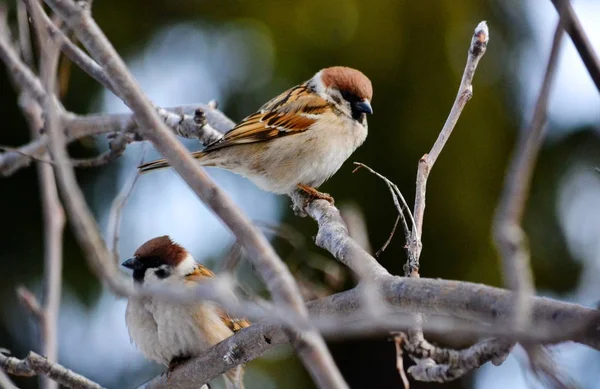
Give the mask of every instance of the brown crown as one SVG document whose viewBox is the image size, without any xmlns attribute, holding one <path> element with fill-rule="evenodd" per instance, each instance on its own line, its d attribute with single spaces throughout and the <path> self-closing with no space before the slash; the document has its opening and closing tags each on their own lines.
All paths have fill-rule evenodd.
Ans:
<svg viewBox="0 0 600 389">
<path fill-rule="evenodd" d="M 372 100 L 373 91 L 371 81 L 361 72 L 355 69 L 341 66 L 336 66 L 323 69 L 321 75 L 322 83 L 328 88 L 335 88 L 340 91 L 344 91 L 355 95 L 361 99 L 365 99 Z"/>
<path fill-rule="evenodd" d="M 166 264 L 175 267 L 186 258 L 187 252 L 183 247 L 172 241 L 169 236 L 165 235 L 165 236 L 156 237 L 146 242 L 137 249 L 134 255 L 138 260 L 143 261 L 150 258 L 154 260 L 158 259 Z"/>
</svg>

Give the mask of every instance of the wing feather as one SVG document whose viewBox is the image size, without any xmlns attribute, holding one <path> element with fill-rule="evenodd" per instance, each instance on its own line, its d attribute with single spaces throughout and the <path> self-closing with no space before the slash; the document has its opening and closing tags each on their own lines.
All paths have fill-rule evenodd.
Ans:
<svg viewBox="0 0 600 389">
<path fill-rule="evenodd" d="M 303 84 L 290 89 L 268 102 L 257 112 L 245 118 L 235 127 L 224 135 L 222 139 L 206 147 L 202 152 L 207 152 L 235 145 L 267 141 L 278 137 L 291 135 L 307 131 L 317 120 L 320 115 L 331 109 L 329 104 Z"/>
<path fill-rule="evenodd" d="M 232 332 L 236 332 L 242 329 L 251 325 L 250 321 L 244 318 L 237 318 L 230 315 L 224 310 L 218 306 L 217 311 L 222 321 Z M 216 275 L 209 269 L 202 265 L 197 264 L 192 273 L 186 275 L 186 281 L 189 283 L 196 283 L 201 282 L 207 278 L 211 278 Z"/>
</svg>

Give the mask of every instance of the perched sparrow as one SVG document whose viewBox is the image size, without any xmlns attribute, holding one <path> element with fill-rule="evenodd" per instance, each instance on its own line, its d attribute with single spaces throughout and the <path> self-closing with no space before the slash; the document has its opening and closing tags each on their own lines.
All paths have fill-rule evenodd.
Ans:
<svg viewBox="0 0 600 389">
<path fill-rule="evenodd" d="M 213 303 L 205 302 L 190 304 L 175 304 L 153 298 L 137 298 L 131 297 L 128 302 L 126 310 L 126 322 L 131 339 L 146 357 L 169 367 L 169 372 L 187 359 L 196 356 L 241 329 L 250 325 L 246 319 L 234 319 Z M 203 280 L 215 276 L 210 270 L 196 262 L 192 256 L 181 246 L 175 243 L 166 235 L 149 240 L 136 250 L 133 258 L 127 260 L 121 265 L 133 270 L 133 280 L 140 284 L 182 284 L 192 287 Z M 243 388 L 242 379 L 242 366 L 230 371 L 225 375 L 228 388 Z"/>
<path fill-rule="evenodd" d="M 304 83 L 290 89 L 263 105 L 259 111 L 245 118 L 219 140 L 209 145 L 202 151 L 192 153 L 202 166 L 213 166 L 229 170 L 248 178 L 261 188 L 279 194 L 288 194 L 298 188 L 317 198 L 322 198 L 332 201 L 331 196 L 317 191 L 318 187 L 336 172 L 347 158 L 365 141 L 367 134 L 366 114 L 373 114 L 370 103 L 373 92 L 370 80 L 360 71 L 345 67 L 330 67 L 320 71 Z M 161 159 L 141 165 L 138 170 L 145 172 L 169 166 L 165 160 Z"/>
</svg>

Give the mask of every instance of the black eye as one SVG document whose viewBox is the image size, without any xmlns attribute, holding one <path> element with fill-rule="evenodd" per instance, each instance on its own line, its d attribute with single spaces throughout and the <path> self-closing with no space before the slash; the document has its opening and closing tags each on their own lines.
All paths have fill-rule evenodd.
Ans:
<svg viewBox="0 0 600 389">
<path fill-rule="evenodd" d="M 341 91 L 342 97 L 349 102 L 352 103 L 360 101 L 360 98 L 354 94 L 350 92 L 346 91 Z"/>
<path fill-rule="evenodd" d="M 155 274 L 159 279 L 163 279 L 169 276 L 170 274 L 171 273 L 167 270 L 163 268 L 160 268 L 155 271 Z"/>
</svg>

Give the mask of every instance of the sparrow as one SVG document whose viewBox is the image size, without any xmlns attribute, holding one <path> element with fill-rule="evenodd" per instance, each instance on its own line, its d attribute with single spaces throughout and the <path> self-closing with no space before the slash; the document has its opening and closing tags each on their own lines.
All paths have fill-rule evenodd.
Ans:
<svg viewBox="0 0 600 389">
<path fill-rule="evenodd" d="M 126 323 L 131 340 L 146 358 L 168 366 L 168 374 L 186 360 L 199 355 L 209 348 L 230 336 L 235 332 L 250 325 L 249 320 L 233 318 L 218 306 L 210 302 L 199 302 L 191 304 L 176 304 L 151 297 L 129 297 L 126 310 Z M 196 262 L 190 253 L 184 248 L 171 240 L 169 236 L 160 236 L 146 242 L 137 249 L 133 257 L 123 262 L 122 266 L 132 270 L 133 281 L 140 286 L 157 284 L 194 286 L 207 279 L 214 277 L 214 273 L 204 266 Z M 242 375 L 242 367 L 239 366 L 224 374 L 227 388 L 236 389 L 243 388 Z"/>
<path fill-rule="evenodd" d="M 359 146 L 365 141 L 368 131 L 366 114 L 373 114 L 371 103 L 373 93 L 371 81 L 360 71 L 346 67 L 336 66 L 320 70 L 309 80 L 282 93 L 265 104 L 256 112 L 245 118 L 219 140 L 210 144 L 203 150 L 191 154 L 201 165 L 222 168 L 246 177 L 264 190 L 280 194 L 289 194 L 298 188 L 314 198 L 321 198 L 333 202 L 332 196 L 315 190 L 333 175 Z M 139 172 L 146 172 L 170 166 L 165 160 L 161 159 L 138 166 Z"/>
</svg>

